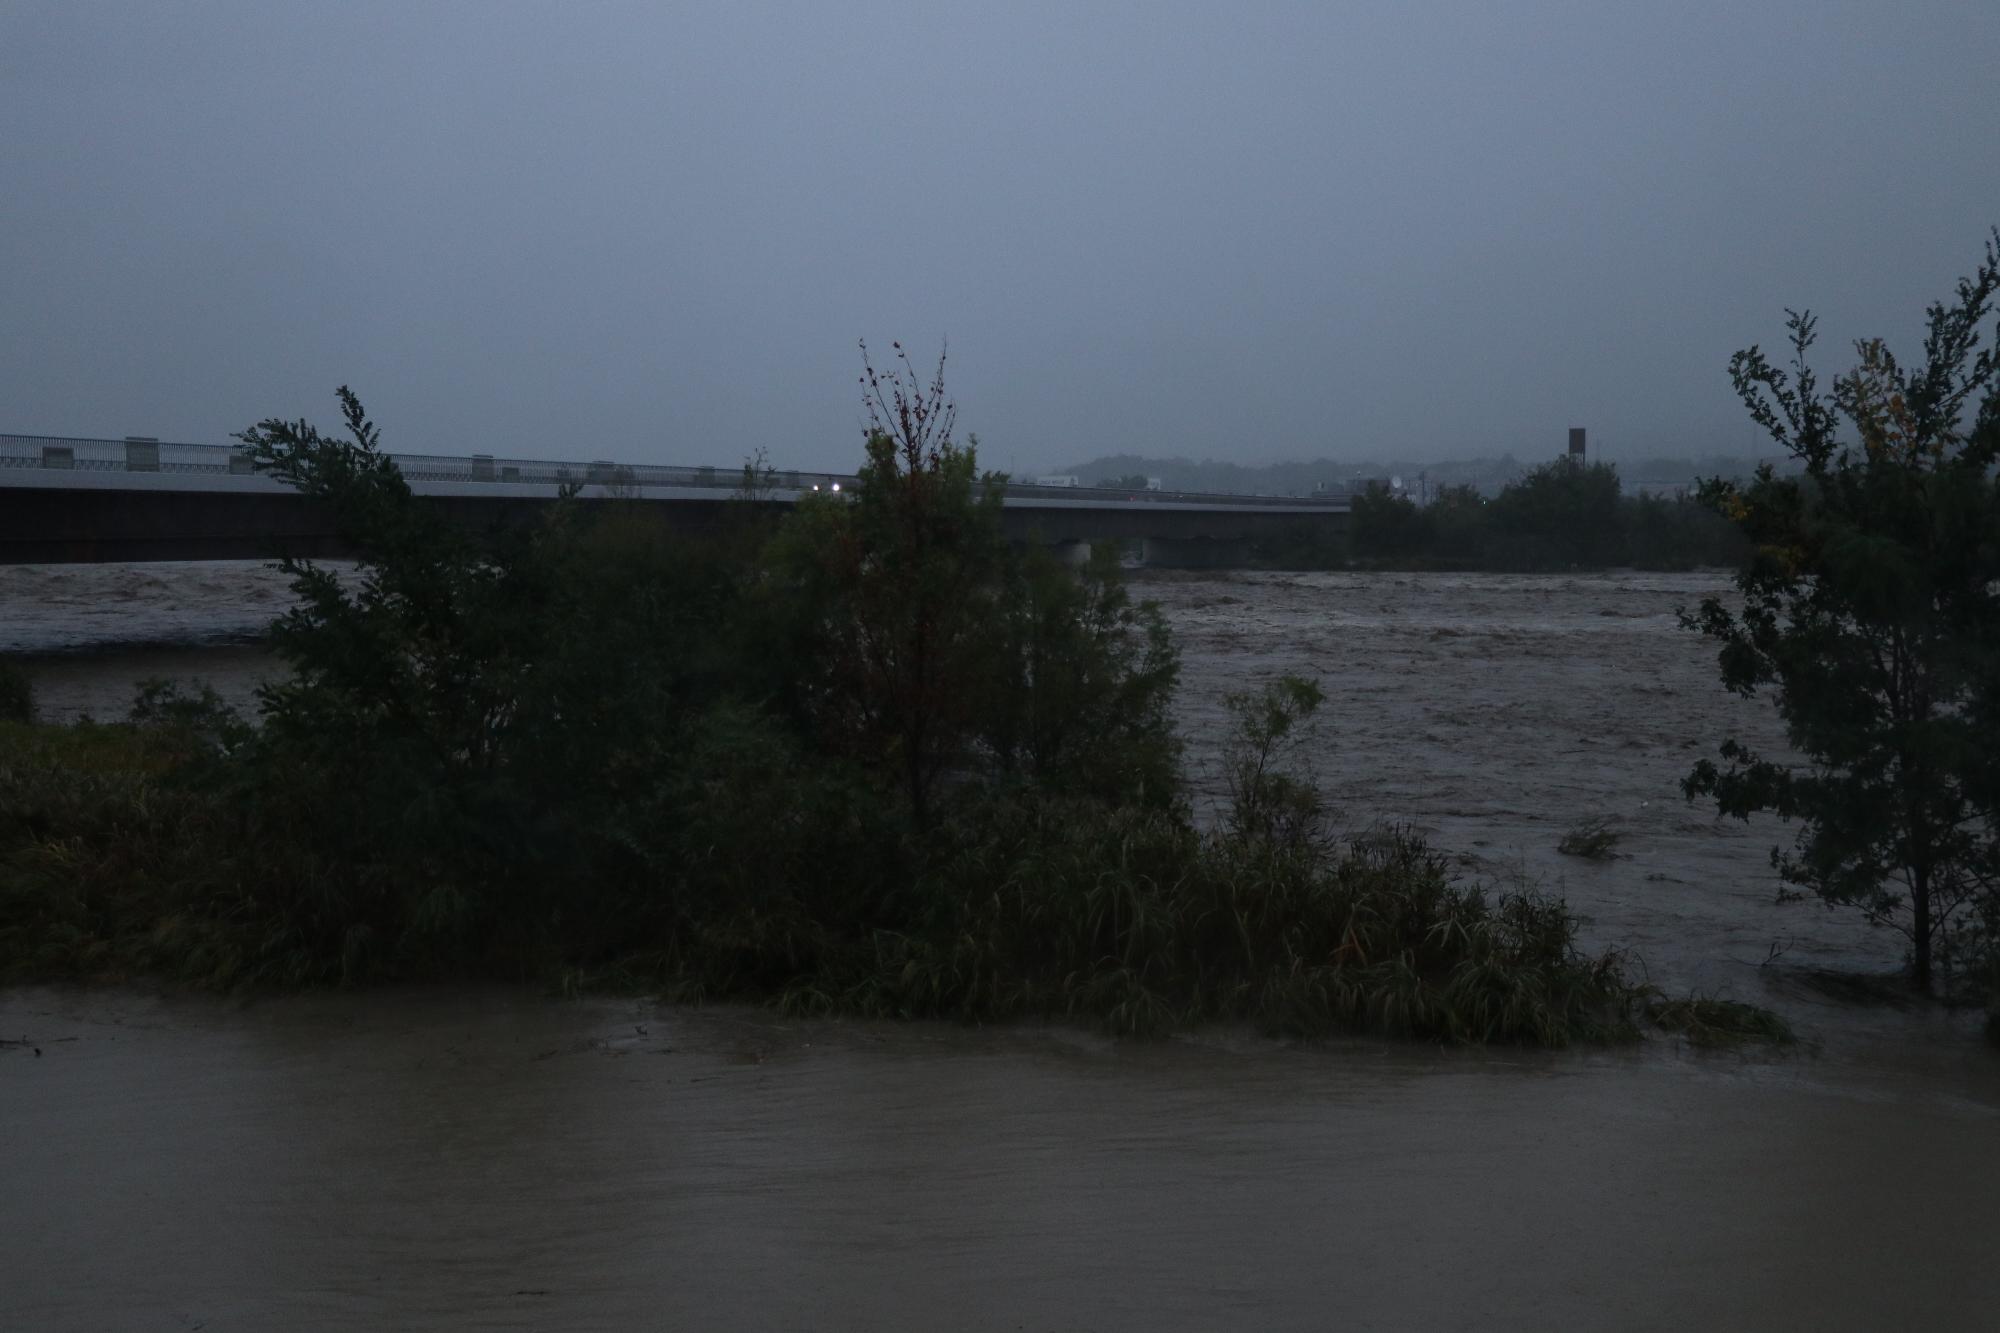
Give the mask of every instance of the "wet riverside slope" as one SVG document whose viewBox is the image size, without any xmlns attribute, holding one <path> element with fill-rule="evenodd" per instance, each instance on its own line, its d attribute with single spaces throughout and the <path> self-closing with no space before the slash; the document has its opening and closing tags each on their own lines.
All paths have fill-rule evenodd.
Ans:
<svg viewBox="0 0 2000 1333">
<path fill-rule="evenodd" d="M 40 1045 L 0 1049 L 0 1132 L 9 1146 L 8 1189 L 0 1194 L 0 1326 L 25 1329 L 518 1328 L 1852 1328 L 1989 1326 L 2000 1292 L 1993 1256 L 2000 1182 L 2000 1090 L 1991 1082 L 1821 1061 L 1697 1056 L 1664 1046 L 1606 1053 L 1442 1052 L 1372 1042 L 1294 1048 L 1235 1033 L 1130 1045 L 1059 1030 L 788 1022 L 754 1009 L 665 1010 L 626 1001 L 561 1002 L 523 993 L 438 990 L 292 997 L 249 1004 L 111 992 L 17 991 L 0 996 L 0 1030 Z"/>
</svg>

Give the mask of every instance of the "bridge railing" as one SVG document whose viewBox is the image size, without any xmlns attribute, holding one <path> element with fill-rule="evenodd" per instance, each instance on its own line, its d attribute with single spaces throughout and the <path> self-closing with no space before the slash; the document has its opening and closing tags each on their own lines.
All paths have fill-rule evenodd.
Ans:
<svg viewBox="0 0 2000 1333">
<path fill-rule="evenodd" d="M 608 487 L 711 487 L 734 491 L 743 485 L 743 468 L 619 463 L 607 460 L 528 460 L 481 455 L 455 456 L 393 452 L 390 456 L 404 476 L 411 481 L 602 485 Z M 222 474 L 249 474 L 256 471 L 246 447 L 172 442 L 131 438 L 121 440 L 0 434 L 0 468 Z M 799 470 L 775 470 L 760 478 L 759 485 L 775 489 L 826 489 L 854 482 L 852 475 Z"/>
<path fill-rule="evenodd" d="M 168 442 L 140 439 L 120 440 L 12 435 L 0 435 L 0 468 L 43 468 L 91 471 L 178 472 L 250 472 L 247 454 L 232 467 L 231 460 L 242 452 L 225 446 Z"/>
<path fill-rule="evenodd" d="M 643 495 L 648 487 L 740 489 L 745 481 L 743 468 L 501 458 L 479 454 L 468 456 L 392 453 L 391 457 L 408 480 L 419 482 L 603 486 L 613 492 Z M 172 442 L 133 437 L 121 440 L 0 434 L 0 485 L 7 470 L 34 469 L 137 473 L 253 474 L 256 470 L 245 447 Z M 1345 507 L 1345 496 L 1273 496 L 1093 487 L 1045 486 L 1009 481 L 1009 497 L 1084 502 L 1152 502 L 1299 507 L 1313 509 Z M 858 479 L 851 475 L 774 468 L 758 477 L 758 488 L 784 492 L 850 489 Z"/>
</svg>

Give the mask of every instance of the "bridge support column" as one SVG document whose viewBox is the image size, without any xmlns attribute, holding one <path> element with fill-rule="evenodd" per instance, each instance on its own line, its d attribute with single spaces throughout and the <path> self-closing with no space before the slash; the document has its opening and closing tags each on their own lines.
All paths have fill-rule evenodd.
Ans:
<svg viewBox="0 0 2000 1333">
<path fill-rule="evenodd" d="M 1073 540 L 1053 543 L 1048 548 L 1051 554 L 1064 564 L 1073 567 L 1081 567 L 1089 563 L 1092 551 L 1092 543 L 1084 540 Z"/>
<path fill-rule="evenodd" d="M 1142 562 L 1146 567 L 1176 569 L 1207 569 L 1240 567 L 1248 563 L 1249 541 L 1239 538 L 1166 538 L 1148 537 L 1143 540 Z"/>
</svg>

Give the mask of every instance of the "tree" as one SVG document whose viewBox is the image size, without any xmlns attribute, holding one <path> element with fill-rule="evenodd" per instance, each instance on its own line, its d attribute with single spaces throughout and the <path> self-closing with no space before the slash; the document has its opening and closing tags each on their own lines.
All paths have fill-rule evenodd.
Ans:
<svg viewBox="0 0 2000 1333">
<path fill-rule="evenodd" d="M 1683 622 L 1719 642 L 1721 680 L 1741 696 L 1771 688 L 1799 765 L 1762 758 L 1732 737 L 1719 748 L 1725 766 L 1702 760 L 1682 785 L 1688 798 L 1711 798 L 1721 813 L 1743 818 L 1767 810 L 1801 826 L 1791 850 L 1773 849 L 1773 863 L 1787 883 L 1907 935 L 1914 983 L 1930 988 L 1935 959 L 1949 965 L 1993 948 L 1997 796 L 1993 739 L 2000 727 L 2000 499 L 1993 472 L 2000 449 L 2000 361 L 1978 338 L 2000 285 L 2000 229 L 1973 276 L 1959 281 L 1954 302 L 1929 307 L 1922 365 L 1906 371 L 1879 339 L 1857 342 L 1858 365 L 1823 392 L 1806 356 L 1816 337 L 1811 313 L 1789 311 L 1790 369 L 1773 366 L 1756 345 L 1734 354 L 1730 378 L 1752 418 L 1804 465 L 1803 475 L 1780 477 L 1766 464 L 1746 487 L 1724 479 L 1703 482 L 1700 498 L 1739 527 L 1755 549 L 1736 579 L 1740 610 L 1711 597 Z M 1841 442 L 1842 423 L 1853 427 L 1855 442 Z"/>
<path fill-rule="evenodd" d="M 455 526 L 411 492 L 354 394 L 341 388 L 345 438 L 300 421 L 266 420 L 241 435 L 260 466 L 328 509 L 359 556 L 351 576 L 305 561 L 286 561 L 297 601 L 274 626 L 273 641 L 292 669 L 260 690 L 262 725 L 240 764 L 247 843 L 307 849 L 307 869 L 290 888 L 262 886 L 270 901 L 289 903 L 308 955 L 337 958 L 341 976 L 360 969 L 360 940 L 387 954 L 444 934 L 460 948 L 490 932 L 532 935 L 558 921 L 572 942 L 600 926 L 606 939 L 673 909 L 675 884 L 653 868 L 688 863 L 665 853 L 685 824 L 663 814 L 688 782 L 686 758 L 706 712 L 737 676 L 732 611 L 740 600 L 728 542 L 680 539 L 623 503 L 585 502 L 570 494 L 535 524 L 480 535 Z"/>
<path fill-rule="evenodd" d="M 1230 801 L 1224 820 L 1229 833 L 1237 838 L 1295 850 L 1326 844 L 1326 811 L 1308 753 L 1317 711 L 1326 699 L 1318 680 L 1287 674 L 1267 684 L 1260 694 L 1232 693 L 1224 703 L 1236 726 L 1223 760 Z"/>
<path fill-rule="evenodd" d="M 1351 500 L 1349 520 L 1351 548 L 1356 558 L 1378 560 L 1407 559 L 1420 553 L 1427 544 L 1428 532 L 1424 513 L 1405 496 L 1397 495 L 1379 482 L 1371 482 Z"/>
<path fill-rule="evenodd" d="M 815 496 L 802 504 L 778 554 L 805 606 L 804 658 L 817 664 L 800 682 L 799 705 L 825 741 L 898 774 L 914 821 L 926 824 L 941 777 L 965 754 L 977 693 L 968 687 L 987 658 L 1005 543 L 1000 531 L 1001 477 L 978 473 L 975 439 L 962 446 L 953 439 L 956 408 L 944 393 L 944 355 L 927 382 L 919 377 L 900 343 L 893 345 L 898 364 L 878 372 L 863 346 L 863 397 L 869 416 L 865 460 L 852 494 Z"/>
<path fill-rule="evenodd" d="M 1458 568 L 1477 567 L 1482 563 L 1489 540 L 1488 501 L 1471 485 L 1444 485 L 1423 512 L 1432 538 L 1432 548 L 1441 563 Z"/>
<path fill-rule="evenodd" d="M 1607 464 L 1580 465 L 1564 457 L 1538 467 L 1519 480 L 1506 485 L 1485 511 L 1489 537 L 1489 555 L 1502 567 L 1528 569 L 1598 567 L 1616 563 L 1624 556 L 1620 504 L 1620 485 L 1615 469 Z"/>
<path fill-rule="evenodd" d="M 779 596 L 793 601 L 772 620 L 796 627 L 777 657 L 809 666 L 790 673 L 791 706 L 820 745 L 895 777 L 916 826 L 931 824 L 943 788 L 982 778 L 1021 782 L 1050 792 L 1162 804 L 1178 793 L 1177 751 L 1167 711 L 1179 664 L 1156 607 L 1130 603 L 1109 548 L 1077 571 L 1037 547 L 1011 547 L 1000 525 L 1005 477 L 978 470 L 975 437 L 962 446 L 951 437 L 956 415 L 943 387 L 944 357 L 927 379 L 918 377 L 899 343 L 896 366 L 878 371 L 863 352 L 867 456 L 852 492 L 807 499 L 777 540 L 771 563 Z"/>
<path fill-rule="evenodd" d="M 491 763 L 497 738 L 515 711 L 518 677 L 529 652 L 519 651 L 513 623 L 496 628 L 510 570 L 460 531 L 424 513 L 355 394 L 343 385 L 338 391 L 348 438 L 324 436 L 308 421 L 265 420 L 240 434 L 256 465 L 330 511 L 339 530 L 358 550 L 358 579 L 352 588 L 332 570 L 303 559 L 283 560 L 298 600 L 274 625 L 273 642 L 294 668 L 292 677 L 263 687 L 263 704 L 273 731 L 316 737 L 341 735 L 326 719 L 337 714 L 350 732 L 364 728 L 443 768 L 479 768 Z"/>
<path fill-rule="evenodd" d="M 1000 769 L 1050 792 L 1097 797 L 1108 802 L 1166 806 L 1180 799 L 1179 748 L 1168 711 L 1180 664 L 1165 621 L 1155 602 L 1132 603 L 1122 581 L 1115 546 L 1102 543 L 1083 567 L 1075 569 L 1038 544 L 1010 554 L 998 603 L 997 638 L 977 726 L 979 740 Z"/>
</svg>

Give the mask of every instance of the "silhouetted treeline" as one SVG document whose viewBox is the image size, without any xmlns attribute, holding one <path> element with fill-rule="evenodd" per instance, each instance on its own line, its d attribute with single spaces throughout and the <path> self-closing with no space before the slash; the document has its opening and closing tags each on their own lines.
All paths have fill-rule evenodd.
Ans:
<svg viewBox="0 0 2000 1333">
<path fill-rule="evenodd" d="M 1223 460 L 1163 459 L 1134 454 L 1116 454 L 1054 469 L 1089 479 L 1114 479 L 1129 485 L 1132 478 L 1160 477 L 1166 489 L 1252 494 L 1305 495 L 1324 489 L 1358 493 L 1370 482 L 1400 478 L 1412 496 L 1429 497 L 1451 487 L 1468 487 L 1489 498 L 1535 469 L 1509 453 L 1496 456 L 1423 462 L 1377 458 L 1319 459 L 1252 465 Z M 1700 477 L 1749 478 L 1761 463 L 1771 463 L 1782 473 L 1796 468 L 1791 460 L 1715 453 L 1692 456 L 1643 458 L 1617 464 L 1624 480 L 1631 488 L 1678 492 L 1692 490 Z"/>
<path fill-rule="evenodd" d="M 1425 506 L 1375 485 L 1354 497 L 1348 530 L 1343 538 L 1303 524 L 1288 537 L 1268 544 L 1259 554 L 1273 564 L 1297 567 L 1379 567 L 1513 571 L 1538 571 L 1622 567 L 1669 570 L 1736 565 L 1747 553 L 1746 541 L 1729 523 L 1691 497 L 1624 495 L 1616 469 L 1607 464 L 1579 465 L 1560 460 L 1536 468 L 1489 500 L 1467 485 L 1446 487 Z"/>
</svg>

